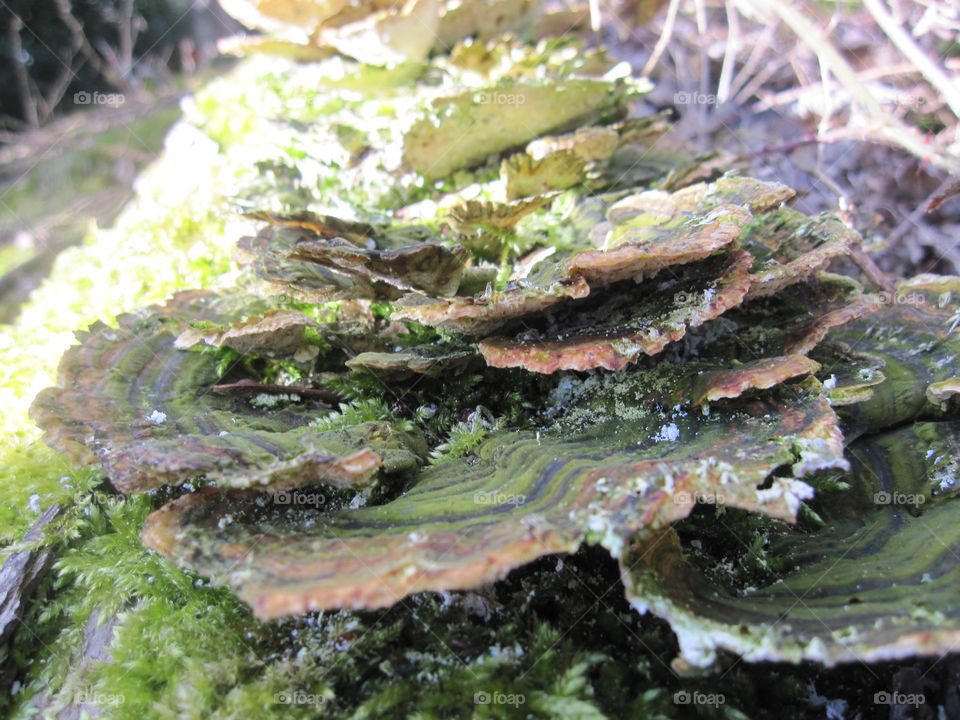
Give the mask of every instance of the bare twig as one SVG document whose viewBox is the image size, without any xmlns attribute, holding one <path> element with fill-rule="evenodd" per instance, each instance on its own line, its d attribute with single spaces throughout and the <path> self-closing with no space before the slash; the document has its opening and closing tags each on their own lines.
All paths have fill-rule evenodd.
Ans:
<svg viewBox="0 0 960 720">
<path fill-rule="evenodd" d="M 649 59 L 642 69 L 641 74 L 645 76 L 650 75 L 656 66 L 671 40 L 680 4 L 680 0 L 670 0 L 670 2 L 662 31 L 660 36 Z"/>
<path fill-rule="evenodd" d="M 35 97 L 30 86 L 30 80 L 23 62 L 23 52 L 20 33 L 23 27 L 23 20 L 14 13 L 8 29 L 10 48 L 10 54 L 22 107 L 24 117 L 30 126 L 39 127 L 39 116 Z"/>
<path fill-rule="evenodd" d="M 876 264 L 869 254 L 865 252 L 859 247 L 852 247 L 850 258 L 854 263 L 874 285 L 888 292 L 892 292 L 895 288 L 897 281 L 896 277 L 882 271 Z"/>
<path fill-rule="evenodd" d="M 591 30 L 595 33 L 599 32 L 601 25 L 601 20 L 602 20 L 599 0 L 589 0 L 589 4 L 590 24 Z"/>
<path fill-rule="evenodd" d="M 908 215 L 892 230 L 887 239 L 890 244 L 898 242 L 912 229 L 916 227 L 918 222 L 925 213 L 929 212 L 928 206 L 935 201 L 938 197 L 948 193 L 953 186 L 957 184 L 956 178 L 947 176 L 925 200 Z"/>
<path fill-rule="evenodd" d="M 118 66 L 124 77 L 128 77 L 134 64 L 134 58 L 133 53 L 135 40 L 138 33 L 134 17 L 134 5 L 133 0 L 123 0 L 117 23 L 117 28 L 119 40 L 119 51 Z"/>
<path fill-rule="evenodd" d="M 754 113 L 782 106 L 800 100 L 806 95 L 823 91 L 821 83 L 813 81 L 810 85 L 794 87 L 764 96 L 751 108 Z M 869 82 L 893 76 L 917 74 L 917 68 L 909 63 L 899 63 L 894 65 L 879 66 L 868 68 L 857 74 L 858 79 L 862 82 Z"/>
<path fill-rule="evenodd" d="M 818 62 L 821 78 L 823 105 L 822 113 L 818 125 L 818 135 L 822 135 L 830 129 L 831 120 L 835 109 L 832 87 L 830 69 L 822 58 L 818 56 Z M 819 144 L 816 146 L 817 166 L 817 174 L 822 180 L 826 177 L 822 171 L 825 145 Z M 846 196 L 841 190 L 838 195 L 842 203 L 846 203 Z"/>
<path fill-rule="evenodd" d="M 102 74 L 105 68 L 101 58 L 90 44 L 84 31 L 82 23 L 73 15 L 72 8 L 69 0 L 53 0 L 60 19 L 70 32 L 74 49 L 80 52 L 95 69 Z"/>
<path fill-rule="evenodd" d="M 944 98 L 954 114 L 960 118 L 960 89 L 954 81 L 919 48 L 891 15 L 879 0 L 863 0 L 863 4 L 869 11 L 883 31 L 906 58 L 915 65 L 923 76 Z"/>
<path fill-rule="evenodd" d="M 766 25 L 762 35 L 756 39 L 750 38 L 752 47 L 747 59 L 736 75 L 731 84 L 728 98 L 736 98 L 745 85 L 756 75 L 759 66 L 766 54 L 766 50 L 771 46 L 778 26 L 777 22 Z"/>
<path fill-rule="evenodd" d="M 717 104 L 723 104 L 730 97 L 735 65 L 740 46 L 740 31 L 738 15 L 734 3 L 727 1 L 725 5 L 728 29 L 723 63 L 717 85 Z"/>
<path fill-rule="evenodd" d="M 815 54 L 820 61 L 831 71 L 866 114 L 871 122 L 861 129 L 863 137 L 888 142 L 899 146 L 912 154 L 954 174 L 960 174 L 960 157 L 947 152 L 937 152 L 915 128 L 907 126 L 888 113 L 884 112 L 879 102 L 860 80 L 856 72 L 814 23 L 789 3 L 778 0 L 774 2 L 762 2 L 758 0 L 740 0 L 761 16 L 768 11 L 776 13 Z"/>
<path fill-rule="evenodd" d="M 932 212 L 938 209 L 947 200 L 960 194 L 960 180 L 956 179 L 951 179 L 949 183 L 945 182 L 927 198 L 921 206 L 925 212 Z"/>
<path fill-rule="evenodd" d="M 42 121 L 46 122 L 53 114 L 76 75 L 73 65 L 77 53 L 76 49 L 68 49 L 64 57 L 60 57 L 62 68 L 56 79 L 49 85 L 42 99 L 43 103 L 43 113 Z"/>
<path fill-rule="evenodd" d="M 104 59 L 91 44 L 83 28 L 82 23 L 73 15 L 73 8 L 70 0 L 54 0 L 58 15 L 61 20 L 70 31 L 74 49 L 80 52 L 96 71 L 111 84 L 122 90 L 126 90 L 126 81 L 121 69 L 108 63 Z"/>
<path fill-rule="evenodd" d="M 734 102 L 741 104 L 745 103 L 749 98 L 758 93 L 761 87 L 778 72 L 788 64 L 792 52 L 786 54 L 782 57 L 772 62 L 768 62 L 759 72 L 752 76 L 743 88 L 738 90 L 734 99 Z"/>
<path fill-rule="evenodd" d="M 870 116 L 877 118 L 884 116 L 879 104 L 865 87 L 859 82 L 855 71 L 812 21 L 788 2 L 761 2 L 761 0 L 743 0 L 757 12 L 762 15 L 769 11 L 774 12 L 816 55 L 832 72 Z"/>
</svg>

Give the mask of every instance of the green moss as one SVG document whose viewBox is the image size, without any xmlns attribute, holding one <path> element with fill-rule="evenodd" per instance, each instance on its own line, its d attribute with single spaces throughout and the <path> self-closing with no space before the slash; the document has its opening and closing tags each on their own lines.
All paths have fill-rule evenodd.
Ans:
<svg viewBox="0 0 960 720">
<path fill-rule="evenodd" d="M 323 417 L 311 422 L 311 427 L 324 431 L 343 429 L 367 422 L 396 419 L 392 411 L 381 399 L 374 398 L 356 400 L 350 403 L 341 405 L 339 409 Z"/>
<path fill-rule="evenodd" d="M 19 539 L 40 513 L 53 504 L 69 505 L 100 481 L 99 474 L 91 469 L 77 468 L 65 457 L 38 442 L 15 440 L 4 450 L 0 463 L 2 467 L 3 501 L 0 505 L 0 542 L 5 545 Z"/>
<path fill-rule="evenodd" d="M 479 409 L 470 414 L 467 420 L 456 424 L 450 429 L 447 439 L 435 448 L 431 454 L 431 464 L 438 465 L 465 456 L 477 448 L 489 435 L 502 427 L 502 423 L 490 417 L 486 417 Z"/>
<path fill-rule="evenodd" d="M 274 623 L 259 623 L 231 595 L 143 550 L 138 533 L 147 512 L 161 499 L 142 496 L 123 499 L 97 493 L 68 513 L 56 543 L 68 538 L 57 565 L 57 579 L 44 589 L 48 602 L 33 609 L 18 637 L 17 647 L 28 648 L 34 657 L 15 699 L 12 717 L 24 717 L 41 697 L 51 710 L 66 707 L 80 697 L 99 698 L 106 718 L 371 717 L 469 718 L 534 717 L 623 717 L 615 709 L 633 706 L 646 712 L 633 717 L 664 717 L 665 692 L 638 689 L 607 694 L 597 691 L 613 682 L 642 680 L 642 664 L 631 671 L 603 671 L 624 642 L 611 627 L 597 633 L 594 616 L 585 621 L 579 604 L 557 603 L 563 586 L 576 580 L 601 590 L 612 568 L 588 569 L 596 563 L 580 561 L 565 572 L 552 561 L 519 573 L 496 591 L 413 596 L 389 611 L 378 613 L 337 612 L 314 614 Z M 109 660 L 81 665 L 76 662 L 84 642 L 84 629 L 121 613 L 109 644 Z M 611 608 L 600 612 L 614 626 L 621 622 Z"/>
</svg>

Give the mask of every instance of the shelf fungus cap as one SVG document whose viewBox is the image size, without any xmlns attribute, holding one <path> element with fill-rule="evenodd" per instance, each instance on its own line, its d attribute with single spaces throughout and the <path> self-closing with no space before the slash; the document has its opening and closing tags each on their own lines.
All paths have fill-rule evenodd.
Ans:
<svg viewBox="0 0 960 720">
<path fill-rule="evenodd" d="M 382 505 L 317 513 L 282 512 L 254 492 L 208 489 L 176 499 L 149 517 L 143 533 L 144 543 L 185 566 L 232 586 L 260 617 L 268 618 L 326 608 L 372 608 L 390 606 L 411 593 L 471 588 L 503 577 L 512 569 L 545 555 L 574 551 L 584 543 L 600 544 L 617 557 L 638 529 L 664 526 L 687 515 L 698 502 L 722 503 L 792 521 L 811 489 L 798 478 L 805 470 L 795 462 L 812 443 L 821 447 L 818 466 L 846 467 L 836 417 L 823 397 L 809 393 L 775 392 L 740 403 L 735 412 L 704 415 L 687 408 L 666 415 L 655 409 L 659 399 L 687 393 L 699 369 L 673 367 L 656 380 L 636 372 L 618 383 L 587 383 L 567 398 L 578 410 L 541 432 L 496 432 L 470 456 L 425 469 L 406 493 Z M 629 397 L 629 415 L 617 409 Z M 760 488 L 778 468 L 768 487 Z"/>
<path fill-rule="evenodd" d="M 44 432 L 46 442 L 81 463 L 100 462 L 106 475 L 122 493 L 144 491 L 167 484 L 177 485 L 201 477 L 226 486 L 279 488 L 322 482 L 338 486 L 365 486 L 374 481 L 379 468 L 394 471 L 416 468 L 425 452 L 422 438 L 384 422 L 372 422 L 322 433 L 310 425 L 330 409 L 310 393 L 264 393 L 215 393 L 220 377 L 216 355 L 178 349 L 176 340 L 189 330 L 188 322 L 204 321 L 228 327 L 250 307 L 260 307 L 261 300 L 240 296 L 222 296 L 200 291 L 179 294 L 164 306 L 118 317 L 116 328 L 99 322 L 81 336 L 81 343 L 67 350 L 60 365 L 58 386 L 39 392 L 30 414 Z M 280 325 L 279 336 L 286 338 L 286 328 Z"/>
</svg>

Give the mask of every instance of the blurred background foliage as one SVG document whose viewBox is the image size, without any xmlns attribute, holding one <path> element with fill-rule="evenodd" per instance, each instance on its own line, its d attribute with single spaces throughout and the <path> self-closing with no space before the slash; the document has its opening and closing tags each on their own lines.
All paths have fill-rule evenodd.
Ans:
<svg viewBox="0 0 960 720">
<path fill-rule="evenodd" d="M 168 81 L 172 73 L 193 71 L 197 63 L 211 55 L 216 37 L 236 28 L 213 3 L 163 0 L 10 0 L 2 8 L 5 30 L 0 37 L 0 73 L 9 80 L 0 86 L 0 121 L 9 128 L 36 127 L 74 108 L 77 94 L 129 92 Z"/>
</svg>

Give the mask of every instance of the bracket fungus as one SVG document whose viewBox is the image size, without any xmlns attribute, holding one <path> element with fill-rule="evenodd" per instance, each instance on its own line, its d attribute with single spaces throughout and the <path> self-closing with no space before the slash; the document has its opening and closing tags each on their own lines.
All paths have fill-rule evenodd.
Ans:
<svg viewBox="0 0 960 720">
<path fill-rule="evenodd" d="M 261 211 L 247 217 L 266 226 L 237 242 L 238 289 L 181 292 L 165 304 L 92 326 L 61 360 L 58 384 L 39 393 L 31 410 L 48 443 L 80 463 L 96 463 L 121 494 L 181 484 L 184 491 L 148 517 L 142 538 L 148 547 L 232 589 L 264 619 L 328 608 L 379 608 L 413 593 L 476 588 L 540 557 L 597 544 L 619 560 L 629 602 L 670 622 L 686 662 L 704 667 L 725 649 L 754 661 L 872 661 L 938 652 L 960 639 L 960 617 L 954 604 L 960 569 L 950 547 L 960 543 L 957 499 L 960 278 L 927 275 L 902 282 L 892 294 L 830 271 L 859 251 L 857 233 L 829 215 L 812 218 L 786 206 L 795 192 L 781 184 L 717 172 L 720 156 L 674 162 L 604 179 L 666 129 L 662 115 L 625 120 L 629 97 L 642 88 L 599 56 L 545 43 L 534 49 L 479 41 L 455 47 L 433 85 L 412 89 L 418 105 L 391 94 L 369 117 L 404 116 L 397 132 L 383 124 L 350 143 L 363 148 L 342 172 L 386 176 L 394 205 L 341 197 L 286 212 Z M 252 3 L 264 24 L 310 26 L 302 44 L 387 65 L 422 61 L 437 43 L 364 47 L 362 41 L 425 17 L 436 39 L 497 22 L 477 14 L 491 3 Z M 723 506 L 783 521 L 776 549 L 794 568 L 756 588 L 725 583 L 680 532 L 698 504 Z M 306 506 L 275 501 L 276 491 L 330 486 L 337 502 Z M 827 475 L 850 486 L 823 506 L 819 486 Z M 879 493 L 930 498 L 913 506 L 869 501 Z M 813 531 L 797 518 L 823 515 L 823 526 Z M 463 441 L 464 418 L 480 418 L 473 432 Z M 533 22 L 517 9 L 502 22 Z"/>
<path fill-rule="evenodd" d="M 144 534 L 146 544 L 184 564 L 231 584 L 262 618 L 324 608 L 389 606 L 412 592 L 471 587 L 503 577 L 512 568 L 546 554 L 575 551 L 583 542 L 598 543 L 617 555 L 632 531 L 647 526 L 659 526 L 685 516 L 701 498 L 792 520 L 811 488 L 792 477 L 823 467 L 845 467 L 841 438 L 832 409 L 818 394 L 800 391 L 751 400 L 738 407 L 737 417 L 682 410 L 664 413 L 652 409 L 659 397 L 682 397 L 681 389 L 692 379 L 681 371 L 652 379 L 636 372 L 623 383 L 588 383 L 566 401 L 576 403 L 580 411 L 539 432 L 508 432 L 492 434 L 470 457 L 423 470 L 417 483 L 401 497 L 386 504 L 320 515 L 280 513 L 256 493 L 209 490 L 176 500 L 149 518 Z M 764 490 L 758 488 L 778 467 L 789 472 Z M 630 398 L 633 420 L 620 415 L 621 398 Z"/>
<path fill-rule="evenodd" d="M 685 557 L 677 535 L 670 527 L 640 533 L 621 561 L 628 597 L 635 608 L 667 619 L 677 633 L 683 660 L 698 667 L 712 663 L 719 648 L 734 651 L 753 661 L 815 661 L 830 665 L 845 662 L 872 662 L 948 652 L 960 641 L 960 615 L 955 600 L 960 582 L 960 565 L 954 549 L 960 540 L 960 503 L 947 501 L 930 508 L 915 502 L 948 481 L 951 496 L 957 487 L 956 458 L 960 449 L 960 427 L 955 423 L 925 423 L 858 441 L 852 445 L 852 481 L 866 500 L 853 517 L 840 516 L 815 533 L 784 538 L 776 549 L 793 568 L 765 586 L 735 590 L 711 581 Z M 906 497 L 919 513 L 897 504 Z M 952 457 L 954 468 L 946 467 Z"/>
<path fill-rule="evenodd" d="M 181 293 L 164 306 L 118 317 L 116 329 L 100 323 L 81 337 L 82 343 L 65 353 L 59 369 L 60 386 L 42 391 L 34 402 L 31 413 L 50 444 L 83 464 L 98 460 L 115 486 L 124 493 L 142 491 L 168 484 L 177 485 L 202 477 L 230 487 L 294 487 L 320 481 L 343 487 L 368 484 L 380 468 L 393 472 L 417 466 L 424 451 L 417 437 L 388 423 L 369 423 L 327 432 L 313 430 L 309 424 L 330 407 L 312 397 L 268 392 L 257 395 L 215 392 L 222 379 L 217 355 L 178 349 L 176 340 L 189 330 L 189 321 L 225 322 L 249 307 L 249 299 L 197 291 Z M 281 347 L 286 343 L 286 329 L 280 326 L 275 334 Z"/>
<path fill-rule="evenodd" d="M 506 79 L 492 88 L 466 91 L 460 94 L 437 99 L 426 116 L 416 121 L 404 137 L 403 167 L 422 175 L 428 181 L 444 177 L 457 170 L 478 165 L 490 156 L 524 144 L 544 134 L 579 125 L 617 111 L 629 94 L 628 88 L 618 80 L 599 77 L 568 77 L 562 82 Z M 465 126 L 471 129 L 470 142 L 463 142 Z"/>
<path fill-rule="evenodd" d="M 617 293 L 606 293 L 598 303 L 591 303 L 589 308 L 581 309 L 578 304 L 557 311 L 554 320 L 557 329 L 531 339 L 486 338 L 478 346 L 489 365 L 496 367 L 521 367 L 535 372 L 550 373 L 560 370 L 619 369 L 645 355 L 654 355 L 683 336 L 688 327 L 694 327 L 719 316 L 742 301 L 749 287 L 748 270 L 752 257 L 740 250 L 676 269 L 666 280 L 656 277 Z"/>
<path fill-rule="evenodd" d="M 469 256 L 468 250 L 456 243 L 445 245 L 431 240 L 409 243 L 402 233 L 378 233 L 369 225 L 347 222 L 336 218 L 306 214 L 283 216 L 267 213 L 251 213 L 250 217 L 270 223 L 255 237 L 242 239 L 238 249 L 238 259 L 252 265 L 258 276 L 281 287 L 285 287 L 306 300 L 352 298 L 397 297 L 402 290 L 412 290 L 444 296 L 451 295 L 456 291 Z"/>
</svg>

